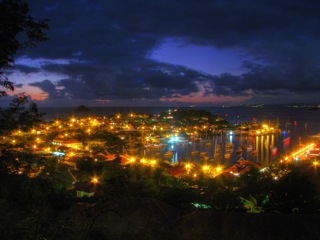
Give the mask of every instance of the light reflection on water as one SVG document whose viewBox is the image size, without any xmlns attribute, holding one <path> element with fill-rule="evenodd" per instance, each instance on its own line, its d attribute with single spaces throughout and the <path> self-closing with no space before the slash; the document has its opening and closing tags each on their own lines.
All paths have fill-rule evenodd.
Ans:
<svg viewBox="0 0 320 240">
<path fill-rule="evenodd" d="M 157 158 L 166 160 L 172 163 L 185 162 L 208 163 L 216 165 L 222 165 L 227 166 L 231 165 L 241 158 L 243 158 L 254 161 L 259 162 L 263 164 L 267 164 L 275 160 L 277 156 L 272 155 L 272 151 L 275 147 L 274 143 L 275 135 L 271 135 L 251 137 L 243 137 L 228 135 L 226 136 L 216 136 L 209 140 L 196 142 L 181 143 L 177 142 L 169 145 L 165 145 L 162 149 L 158 150 L 148 150 L 146 156 L 151 158 L 157 156 Z M 229 148 L 230 154 L 227 149 L 231 142 L 234 146 Z M 241 145 L 242 153 L 237 152 Z M 172 150 L 172 155 L 167 154 Z M 161 154 L 156 154 L 157 151 Z"/>
<path fill-rule="evenodd" d="M 307 144 L 315 140 L 307 136 L 320 134 L 320 111 L 312 111 L 305 109 L 271 108 L 267 110 L 263 108 L 261 109 L 251 109 L 253 108 L 237 109 L 218 109 L 214 108 L 212 112 L 219 110 L 221 117 L 223 111 L 229 111 L 227 121 L 242 122 L 252 118 L 256 117 L 260 123 L 277 123 L 280 129 L 278 133 L 268 135 L 254 136 L 234 136 L 230 135 L 216 136 L 209 140 L 212 146 L 207 146 L 205 142 L 190 142 L 187 144 L 176 143 L 172 146 L 162 148 L 160 157 L 169 150 L 174 150 L 176 154 L 170 158 L 165 158 L 173 163 L 186 161 L 204 163 L 221 164 L 225 166 L 229 166 L 235 163 L 240 157 L 266 165 L 280 160 L 285 156 L 297 150 L 300 144 Z M 234 143 L 234 147 L 229 159 L 225 157 L 225 147 L 228 142 Z M 246 145 L 241 155 L 236 153 L 236 151 L 241 144 Z M 219 155 L 214 156 L 215 146 L 221 146 L 221 151 Z M 252 155 L 252 151 L 248 151 L 247 147 L 251 145 L 253 150 L 257 153 Z M 193 155 L 190 152 L 198 150 L 199 154 Z M 204 150 L 207 155 L 200 155 Z"/>
<path fill-rule="evenodd" d="M 290 134 L 290 130 L 273 134 L 254 136 L 236 136 L 228 134 L 220 136 L 215 136 L 211 139 L 195 142 L 188 141 L 186 142 L 178 142 L 167 145 L 158 150 L 146 150 L 144 154 L 147 157 L 170 161 L 173 164 L 181 162 L 207 163 L 208 164 L 228 166 L 233 165 L 238 159 L 242 158 L 257 162 L 263 165 L 267 165 L 279 160 L 297 148 L 300 143 L 302 143 L 301 139 L 304 137 L 304 144 L 311 140 L 303 136 L 301 136 Z M 231 142 L 234 147 L 230 150 L 230 154 L 226 154 Z M 240 146 L 242 151 L 241 153 L 237 152 Z M 168 154 L 172 151 L 172 155 Z"/>
<path fill-rule="evenodd" d="M 256 136 L 232 136 L 228 135 L 220 136 L 216 136 L 206 142 L 198 142 L 176 143 L 172 145 L 165 145 L 163 148 L 155 150 L 148 149 L 143 151 L 140 155 L 146 157 L 168 160 L 173 163 L 181 161 L 208 162 L 214 164 L 222 164 L 226 166 L 231 165 L 237 161 L 241 157 L 258 162 L 262 164 L 268 164 L 277 161 L 283 156 L 292 152 L 296 149 L 299 143 L 306 144 L 312 140 L 306 136 L 320 133 L 320 111 L 312 111 L 307 108 L 290 108 L 283 106 L 266 106 L 262 108 L 240 107 L 222 107 L 192 108 L 200 110 L 204 109 L 215 115 L 221 116 L 231 123 L 251 121 L 254 119 L 259 123 L 278 124 L 281 132 L 272 135 Z M 167 107 L 150 107 L 136 108 L 132 107 L 114 108 L 110 107 L 108 108 L 90 108 L 91 111 L 84 116 L 93 115 L 101 116 L 119 113 L 128 113 L 132 112 L 139 113 L 157 114 L 168 109 Z M 71 116 L 76 116 L 75 108 L 49 108 L 42 111 L 47 113 L 46 120 L 52 120 L 56 118 L 67 118 Z M 228 159 L 224 155 L 227 142 L 233 143 L 234 147 Z M 237 148 L 242 144 L 246 145 L 241 155 L 236 153 Z M 256 152 L 254 156 L 246 148 L 251 145 Z M 221 146 L 220 154 L 214 154 L 216 146 Z M 172 156 L 163 156 L 167 151 L 173 151 Z M 198 154 L 191 153 L 198 150 Z M 284 141 L 288 136 L 289 140 Z M 277 151 L 275 154 L 275 147 Z"/>
</svg>

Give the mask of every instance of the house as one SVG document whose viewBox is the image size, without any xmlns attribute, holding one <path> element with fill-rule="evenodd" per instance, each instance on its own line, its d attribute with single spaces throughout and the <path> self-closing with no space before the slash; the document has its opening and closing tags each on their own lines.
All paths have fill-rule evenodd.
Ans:
<svg viewBox="0 0 320 240">
<path fill-rule="evenodd" d="M 79 149 L 83 147 L 83 146 L 82 142 L 81 142 L 76 139 L 70 139 L 63 141 L 62 145 L 66 147 L 72 148 L 75 149 Z"/>
<path fill-rule="evenodd" d="M 53 139 L 52 143 L 53 145 L 62 146 L 62 145 L 64 141 L 65 140 L 60 138 L 56 138 L 54 139 Z"/>
<path fill-rule="evenodd" d="M 93 146 L 97 146 L 104 147 L 106 145 L 107 141 L 103 139 L 100 139 L 97 138 L 93 139 L 86 141 L 87 145 L 92 147 Z"/>
<path fill-rule="evenodd" d="M 81 142 L 76 139 L 67 139 L 67 140 L 60 138 L 55 138 L 52 142 L 52 144 L 60 147 L 65 147 L 69 148 L 78 149 L 82 148 L 83 146 L 82 142 Z"/>
<path fill-rule="evenodd" d="M 95 155 L 94 154 L 94 158 L 98 159 L 102 161 L 112 161 L 116 156 L 112 154 L 111 156 L 111 154 L 107 154 L 107 155 L 103 153 L 99 153 Z"/>
<path fill-rule="evenodd" d="M 187 173 L 187 171 L 185 167 L 183 166 L 175 166 L 169 169 L 168 170 L 169 173 L 174 177 L 179 177 Z"/>
<path fill-rule="evenodd" d="M 31 167 L 32 168 L 28 170 L 27 173 L 28 177 L 33 178 L 37 177 L 42 171 L 44 168 L 43 166 L 40 167 L 35 165 Z"/>
<path fill-rule="evenodd" d="M 91 197 L 98 193 L 101 189 L 101 185 L 97 182 L 91 182 L 88 181 L 84 182 L 76 182 L 74 185 L 74 189 L 78 198 L 87 197 Z"/>
<path fill-rule="evenodd" d="M 261 165 L 252 161 L 243 159 L 239 159 L 236 164 L 233 165 L 224 171 L 224 174 L 231 174 L 236 176 L 241 175 L 250 171 L 251 169 L 252 168 L 261 169 Z"/>
</svg>

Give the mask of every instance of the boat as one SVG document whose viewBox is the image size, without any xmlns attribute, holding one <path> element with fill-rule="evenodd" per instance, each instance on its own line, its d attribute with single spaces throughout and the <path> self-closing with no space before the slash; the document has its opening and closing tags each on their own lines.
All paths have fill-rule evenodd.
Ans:
<svg viewBox="0 0 320 240">
<path fill-rule="evenodd" d="M 138 150 L 137 148 L 128 148 L 130 149 L 126 149 L 126 153 L 127 152 L 131 154 L 135 154 L 139 151 Z"/>
<path fill-rule="evenodd" d="M 271 152 L 272 150 L 272 156 L 275 157 L 276 157 L 278 149 L 276 148 L 278 147 L 273 147 L 275 148 L 272 148 Z"/>
<path fill-rule="evenodd" d="M 196 139 L 194 139 L 193 143 L 192 141 L 193 152 L 192 150 L 191 155 L 194 155 L 192 156 L 199 154 L 199 151 L 195 150 L 195 145 Z"/>
<path fill-rule="evenodd" d="M 196 155 L 200 152 L 196 151 L 192 151 L 191 153 L 192 155 Z"/>
<path fill-rule="evenodd" d="M 147 144 L 146 143 L 145 148 L 150 149 L 156 149 L 154 150 L 161 149 L 163 146 L 163 144 L 150 143 L 152 144 Z"/>
<path fill-rule="evenodd" d="M 307 135 L 308 138 L 313 138 L 320 139 L 320 133 L 313 135 Z"/>
<path fill-rule="evenodd" d="M 231 152 L 226 152 L 224 155 L 225 160 L 226 159 L 229 159 L 231 156 Z"/>
<path fill-rule="evenodd" d="M 236 149 L 236 154 L 242 154 L 243 151 L 242 147 L 238 147 L 237 151 Z"/>
<path fill-rule="evenodd" d="M 168 152 L 164 153 L 164 157 L 167 158 L 171 158 L 173 154 L 173 152 L 171 151 L 166 151 Z"/>
<path fill-rule="evenodd" d="M 225 149 L 226 147 L 226 151 L 230 151 L 231 152 L 233 150 L 234 146 L 234 144 L 230 142 L 227 142 L 226 145 Z"/>
<path fill-rule="evenodd" d="M 283 139 L 284 146 L 285 145 L 291 144 L 290 143 L 290 137 L 287 137 Z"/>
<path fill-rule="evenodd" d="M 200 152 L 201 157 L 202 156 L 204 156 L 208 153 L 204 151 Z"/>
<path fill-rule="evenodd" d="M 253 145 L 248 145 L 246 148 L 247 152 L 252 152 L 253 150 Z"/>
</svg>

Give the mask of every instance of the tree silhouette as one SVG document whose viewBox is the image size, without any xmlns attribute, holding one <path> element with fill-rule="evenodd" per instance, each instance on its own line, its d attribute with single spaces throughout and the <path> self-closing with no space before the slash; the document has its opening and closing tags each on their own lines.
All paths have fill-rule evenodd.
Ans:
<svg viewBox="0 0 320 240">
<path fill-rule="evenodd" d="M 36 21 L 29 15 L 29 8 L 27 4 L 23 3 L 19 0 L 2 0 L 0 3 L 0 74 L 0 86 L 3 90 L 0 90 L 0 96 L 4 96 L 7 95 L 7 91 L 13 91 L 14 89 L 13 83 L 4 75 L 5 70 L 13 68 L 14 61 L 14 57 L 18 50 L 35 46 L 35 43 L 48 40 L 44 31 L 48 29 L 47 19 Z"/>
<path fill-rule="evenodd" d="M 245 212 L 244 201 L 238 195 L 238 194 L 228 189 L 222 189 L 217 191 L 213 194 L 212 199 L 211 205 L 213 210 L 219 212 Z"/>
<path fill-rule="evenodd" d="M 4 110 L 0 109 L 0 133 L 4 133 L 9 132 L 16 129 L 20 129 L 25 131 L 30 129 L 34 127 L 38 124 L 42 122 L 42 116 L 45 114 L 39 113 L 36 103 L 30 102 L 28 98 L 24 93 L 20 93 L 17 98 L 14 98 L 10 104 L 9 108 Z"/>
<path fill-rule="evenodd" d="M 265 212 L 282 213 L 316 213 L 319 207 L 319 203 L 316 199 L 316 194 L 315 187 L 306 175 L 302 174 L 298 169 L 293 169 L 292 171 L 283 177 L 277 182 L 275 184 L 269 195 L 267 196 L 266 201 L 263 207 Z"/>
</svg>

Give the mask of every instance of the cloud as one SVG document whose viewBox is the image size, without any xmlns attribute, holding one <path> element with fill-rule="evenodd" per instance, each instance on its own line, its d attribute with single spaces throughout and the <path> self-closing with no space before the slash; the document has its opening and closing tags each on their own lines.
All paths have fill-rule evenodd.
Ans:
<svg viewBox="0 0 320 240">
<path fill-rule="evenodd" d="M 204 101 L 208 101 L 208 96 L 245 101 L 272 98 L 280 98 L 284 92 L 292 99 L 311 100 L 306 93 L 319 93 L 320 61 L 318 54 L 320 50 L 320 33 L 318 29 L 320 22 L 317 10 L 320 6 L 320 2 L 314 1 L 283 0 L 273 1 L 268 0 L 254 1 L 249 0 L 237 1 L 205 0 L 201 1 L 187 0 L 168 0 L 156 1 L 134 0 L 111 0 L 105 1 L 79 0 L 61 1 L 47 0 L 41 1 L 29 0 L 31 12 L 37 18 L 50 18 L 49 42 L 39 44 L 35 49 L 21 51 L 20 56 L 26 56 L 26 63 L 20 62 L 15 69 L 25 73 L 30 73 L 37 70 L 61 75 L 60 79 L 46 78 L 32 82 L 32 86 L 36 86 L 48 93 L 50 98 L 122 100 L 120 99 L 144 99 L 151 100 L 188 98 L 203 96 Z M 169 38 L 181 40 L 182 44 L 196 46 L 207 46 L 234 51 L 241 52 L 243 73 L 228 72 L 214 76 L 186 67 L 167 63 L 163 63 L 150 59 L 150 54 Z M 31 59 L 44 59 L 48 60 L 29 65 Z"/>
<path fill-rule="evenodd" d="M 28 84 L 31 86 L 37 87 L 41 89 L 47 93 L 48 93 L 48 97 L 53 99 L 58 98 L 59 98 L 59 93 L 56 88 L 56 87 L 52 82 L 48 80 L 45 80 L 41 82 L 36 82 Z"/>
</svg>

